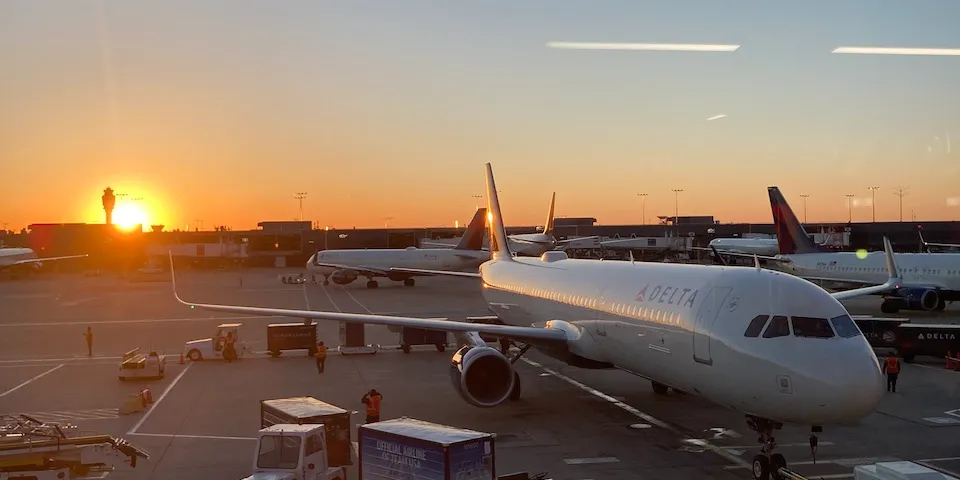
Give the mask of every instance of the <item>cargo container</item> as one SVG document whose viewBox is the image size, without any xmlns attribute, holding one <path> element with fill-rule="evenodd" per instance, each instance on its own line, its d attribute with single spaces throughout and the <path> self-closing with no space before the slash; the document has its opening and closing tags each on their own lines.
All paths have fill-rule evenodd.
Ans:
<svg viewBox="0 0 960 480">
<path fill-rule="evenodd" d="M 359 480 L 373 480 L 403 478 L 419 480 L 496 480 L 494 434 L 457 428 L 404 417 L 396 419 L 362 425 L 359 429 Z"/>
<path fill-rule="evenodd" d="M 309 323 L 304 322 L 296 323 L 269 324 L 267 328 L 267 350 L 271 356 L 276 357 L 280 356 L 283 350 L 307 350 L 309 356 L 315 355 L 317 347 L 317 322 L 312 321 Z"/>
<path fill-rule="evenodd" d="M 339 407 L 323 402 L 312 397 L 293 397 L 289 398 L 262 400 L 260 404 L 261 416 L 261 429 L 277 424 L 293 424 L 297 425 L 314 424 L 324 424 L 328 454 L 329 463 L 331 467 L 338 467 L 352 464 L 351 427 L 351 413 Z"/>
</svg>

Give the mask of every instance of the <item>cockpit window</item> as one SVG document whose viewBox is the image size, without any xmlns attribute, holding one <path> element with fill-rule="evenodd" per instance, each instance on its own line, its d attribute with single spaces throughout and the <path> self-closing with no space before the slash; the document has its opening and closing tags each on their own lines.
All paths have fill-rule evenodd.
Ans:
<svg viewBox="0 0 960 480">
<path fill-rule="evenodd" d="M 758 337 L 760 334 L 769 317 L 768 315 L 758 315 L 751 321 L 746 330 L 744 334 L 745 337 Z"/>
<path fill-rule="evenodd" d="M 774 316 L 764 332 L 763 338 L 773 338 L 786 336 L 790 336 L 790 329 L 788 319 L 786 316 Z"/>
<path fill-rule="evenodd" d="M 831 338 L 835 336 L 827 319 L 823 318 L 793 316 L 791 320 L 795 336 L 813 338 Z"/>
<path fill-rule="evenodd" d="M 829 319 L 836 331 L 837 335 L 843 338 L 851 338 L 863 334 L 853 320 L 846 314 Z"/>
</svg>

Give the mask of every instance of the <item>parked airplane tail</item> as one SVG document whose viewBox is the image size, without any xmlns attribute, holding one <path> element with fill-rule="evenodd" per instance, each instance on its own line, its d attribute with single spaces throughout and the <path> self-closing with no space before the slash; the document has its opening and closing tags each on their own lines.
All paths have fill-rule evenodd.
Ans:
<svg viewBox="0 0 960 480">
<path fill-rule="evenodd" d="M 482 250 L 483 239 L 485 231 L 485 220 L 487 208 L 479 208 L 458 243 L 454 248 L 457 250 L 473 250 L 475 251 Z"/>
<path fill-rule="evenodd" d="M 548 212 L 548 216 L 544 225 L 543 234 L 552 236 L 554 228 L 555 202 L 555 198 L 556 194 L 553 192 Z"/>
<path fill-rule="evenodd" d="M 510 252 L 508 240 L 503 220 L 493 173 L 491 164 L 487 162 L 486 166 L 487 210 L 487 215 L 489 223 L 488 228 L 490 235 L 490 244 L 491 259 L 501 261 L 513 261 L 512 253 Z"/>
<path fill-rule="evenodd" d="M 768 192 L 778 244 L 780 254 L 800 254 L 813 253 L 821 251 L 818 245 L 808 236 L 803 227 L 777 186 L 768 187 Z"/>
</svg>

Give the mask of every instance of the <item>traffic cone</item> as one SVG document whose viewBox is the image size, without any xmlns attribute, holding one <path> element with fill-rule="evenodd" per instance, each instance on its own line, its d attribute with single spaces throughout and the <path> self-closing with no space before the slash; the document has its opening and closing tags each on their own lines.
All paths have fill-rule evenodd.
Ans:
<svg viewBox="0 0 960 480">
<path fill-rule="evenodd" d="M 946 353 L 946 361 L 945 368 L 948 369 L 952 369 L 954 365 L 952 364 L 954 363 L 952 358 L 951 351 L 948 350 Z"/>
<path fill-rule="evenodd" d="M 148 385 L 143 391 L 142 393 L 144 398 L 144 403 L 145 405 L 149 405 L 153 403 L 152 394 Z"/>
<path fill-rule="evenodd" d="M 184 363 L 185 365 L 185 359 L 183 353 L 180 354 L 179 364 L 183 365 Z"/>
</svg>

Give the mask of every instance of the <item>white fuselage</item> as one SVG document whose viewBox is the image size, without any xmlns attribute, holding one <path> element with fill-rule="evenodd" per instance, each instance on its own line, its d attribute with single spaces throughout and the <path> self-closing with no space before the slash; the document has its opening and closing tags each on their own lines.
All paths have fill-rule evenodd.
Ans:
<svg viewBox="0 0 960 480">
<path fill-rule="evenodd" d="M 31 248 L 0 248 L 0 267 L 4 267 L 9 266 L 19 261 L 38 258 L 36 254 Z"/>
<path fill-rule="evenodd" d="M 556 239 L 552 236 L 541 233 L 535 233 L 533 234 L 524 234 L 510 235 L 508 238 L 509 247 L 510 251 L 516 253 L 527 256 L 538 257 L 547 251 L 552 250 L 557 246 Z"/>
<path fill-rule="evenodd" d="M 787 423 L 822 425 L 854 422 L 873 411 L 883 395 L 883 380 L 875 354 L 862 334 L 847 338 L 810 338 L 791 335 L 774 338 L 744 337 L 746 327 L 757 314 L 832 318 L 847 315 L 846 309 L 822 289 L 803 279 L 773 271 L 742 267 L 716 267 L 565 259 L 548 262 L 540 259 L 517 258 L 515 262 L 493 261 L 480 266 L 484 282 L 483 293 L 491 307 L 505 323 L 522 326 L 562 319 L 578 329 L 569 345 L 572 353 L 592 360 L 611 363 L 618 368 L 746 413 Z"/>
<path fill-rule="evenodd" d="M 420 269 L 450 271 L 476 271 L 479 265 L 490 258 L 489 252 L 484 251 L 449 249 L 440 248 L 432 249 L 419 249 L 412 247 L 404 249 L 362 249 L 328 250 L 317 252 L 308 262 L 307 267 L 309 271 L 325 275 L 329 275 L 340 269 L 316 265 L 317 262 L 348 266 L 373 268 L 377 269 L 388 270 L 393 267 L 400 268 Z"/>
<path fill-rule="evenodd" d="M 779 254 L 779 247 L 776 239 L 757 238 L 755 239 L 733 238 L 718 238 L 710 241 L 709 245 L 712 246 L 722 253 L 726 252 L 755 255 L 772 256 Z"/>
<path fill-rule="evenodd" d="M 791 260 L 780 265 L 783 271 L 799 276 L 823 279 L 881 284 L 888 280 L 885 252 L 871 252 L 861 256 L 854 252 L 839 252 L 837 253 L 814 253 L 779 256 Z M 960 254 L 938 253 L 902 253 L 894 255 L 904 285 L 908 286 L 912 284 L 938 286 L 945 290 L 960 291 Z"/>
</svg>

